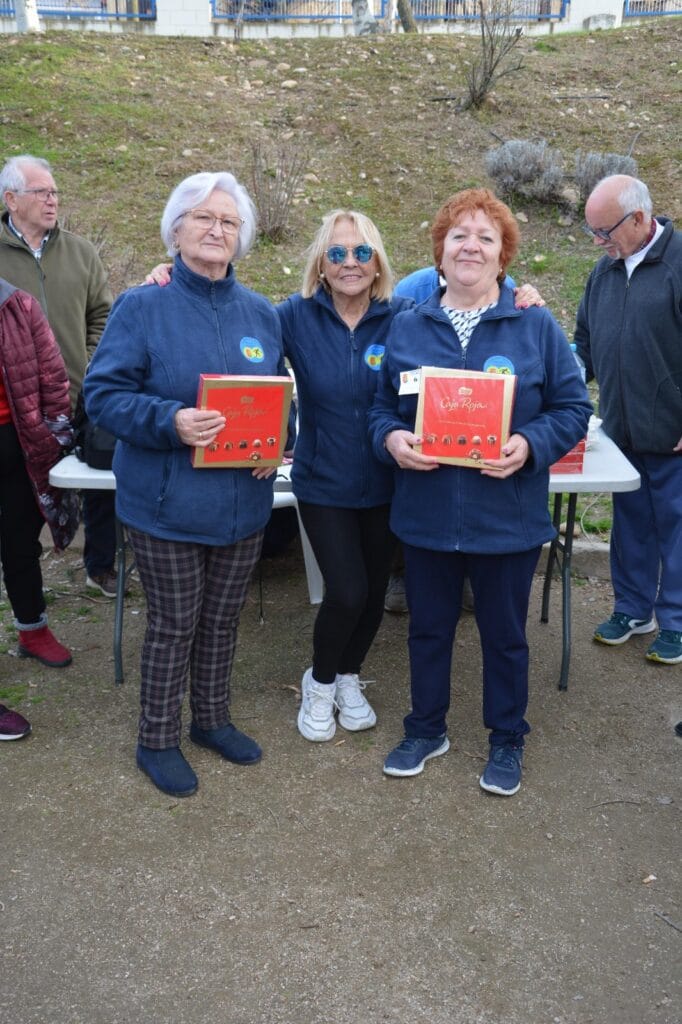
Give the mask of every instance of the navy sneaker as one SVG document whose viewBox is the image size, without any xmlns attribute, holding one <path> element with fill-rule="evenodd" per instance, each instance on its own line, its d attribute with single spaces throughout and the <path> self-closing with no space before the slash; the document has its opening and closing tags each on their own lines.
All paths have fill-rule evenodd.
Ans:
<svg viewBox="0 0 682 1024">
<path fill-rule="evenodd" d="M 504 796 L 511 796 L 519 790 L 521 782 L 522 768 L 523 747 L 508 744 L 491 747 L 488 763 L 479 781 L 481 788 L 489 792 Z"/>
<path fill-rule="evenodd" d="M 650 646 L 647 651 L 645 657 L 649 660 L 659 663 L 668 664 L 676 664 L 682 662 L 682 632 L 661 629 L 655 640 Z"/>
<path fill-rule="evenodd" d="M 405 737 L 388 755 L 383 766 L 383 772 L 388 775 L 399 777 L 416 775 L 422 772 L 426 761 L 434 757 L 440 756 L 448 751 L 450 745 L 447 736 L 443 735 L 435 738 L 427 738 Z"/>
<path fill-rule="evenodd" d="M 189 733 L 190 738 L 195 744 L 212 750 L 218 753 L 225 759 L 236 764 L 243 765 L 257 763 L 262 758 L 262 750 L 256 742 L 231 724 L 210 730 L 202 730 L 192 722 Z"/>
<path fill-rule="evenodd" d="M 609 645 L 618 645 L 627 641 L 632 635 L 649 633 L 656 629 L 656 623 L 652 617 L 648 620 L 632 618 L 624 613 L 614 613 L 609 620 L 599 625 L 596 629 L 594 635 L 594 640 Z"/>
<path fill-rule="evenodd" d="M 136 759 L 138 767 L 147 775 L 157 788 L 163 792 L 176 797 L 185 797 L 194 794 L 198 787 L 197 777 L 178 747 L 169 748 L 158 750 L 146 747 L 138 743 Z"/>
</svg>

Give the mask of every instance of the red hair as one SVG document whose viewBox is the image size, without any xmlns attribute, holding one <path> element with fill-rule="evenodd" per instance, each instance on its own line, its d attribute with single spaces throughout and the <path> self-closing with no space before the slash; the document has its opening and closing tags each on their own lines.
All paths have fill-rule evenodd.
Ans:
<svg viewBox="0 0 682 1024">
<path fill-rule="evenodd" d="M 501 234 L 501 246 L 500 263 L 503 270 L 497 280 L 502 280 L 506 273 L 506 269 L 518 251 L 520 239 L 520 231 L 511 210 L 487 188 L 470 188 L 459 192 L 449 198 L 436 213 L 431 229 L 434 260 L 436 268 L 440 268 L 443 252 L 445 238 L 449 230 L 466 215 L 472 215 L 480 211 L 494 224 Z"/>
</svg>

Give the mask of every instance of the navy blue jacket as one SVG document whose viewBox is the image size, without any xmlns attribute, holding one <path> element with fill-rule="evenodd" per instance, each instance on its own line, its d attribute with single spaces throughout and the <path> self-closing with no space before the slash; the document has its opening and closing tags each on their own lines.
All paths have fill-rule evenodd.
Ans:
<svg viewBox="0 0 682 1024">
<path fill-rule="evenodd" d="M 229 546 L 263 528 L 271 515 L 273 480 L 255 480 L 251 468 L 221 469 L 191 467 L 191 449 L 178 438 L 173 419 L 179 409 L 196 406 L 199 374 L 286 375 L 278 316 L 268 300 L 238 283 L 231 265 L 225 278 L 214 282 L 193 272 L 177 256 L 170 284 L 162 288 L 153 286 L 135 288 L 122 295 L 115 304 L 84 381 L 85 406 L 91 419 L 119 438 L 114 457 L 117 514 L 124 524 L 162 539 Z"/>
<path fill-rule="evenodd" d="M 435 550 L 487 553 L 509 553 L 530 550 L 555 536 L 548 510 L 548 467 L 585 436 L 592 408 L 567 339 L 549 312 L 543 308 L 515 309 L 513 291 L 502 287 L 498 304 L 484 314 L 473 332 L 468 346 L 464 352 L 448 317 L 439 304 L 439 295 L 395 317 L 387 342 L 379 389 L 368 419 L 375 455 L 395 468 L 395 492 L 390 524 L 398 537 L 412 545 Z M 529 442 L 531 457 L 522 469 L 506 479 L 483 476 L 477 469 L 443 465 L 429 472 L 399 469 L 384 447 L 385 436 L 394 429 L 414 429 L 417 395 L 398 395 L 400 372 L 424 365 L 482 371 L 499 362 L 501 356 L 510 362 L 518 379 L 510 432 L 522 434 Z"/>
<path fill-rule="evenodd" d="M 664 227 L 663 232 L 628 279 L 624 261 L 603 256 L 590 274 L 577 316 L 575 336 L 577 351 L 585 363 L 588 381 L 595 375 L 599 383 L 599 408 L 606 432 L 620 447 L 640 453 L 673 454 L 673 449 L 682 436 L 682 232 L 674 230 L 671 221 L 657 218 Z"/>
<path fill-rule="evenodd" d="M 321 286 L 310 299 L 296 293 L 278 306 L 285 352 L 295 373 L 299 407 L 299 423 L 292 474 L 293 490 L 300 500 L 325 506 L 356 508 L 367 508 L 390 502 L 393 487 L 392 470 L 373 457 L 367 432 L 367 412 L 374 398 L 385 348 L 385 340 L 395 312 L 413 305 L 411 299 L 395 299 L 390 302 L 372 301 L 368 310 L 354 330 L 350 330 L 337 313 L 326 290 Z"/>
</svg>

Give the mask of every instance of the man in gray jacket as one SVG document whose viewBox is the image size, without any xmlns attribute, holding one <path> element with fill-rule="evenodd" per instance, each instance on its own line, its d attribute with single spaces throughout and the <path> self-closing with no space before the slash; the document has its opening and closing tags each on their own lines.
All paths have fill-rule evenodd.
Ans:
<svg viewBox="0 0 682 1024">
<path fill-rule="evenodd" d="M 625 175 L 613 175 L 599 182 L 585 203 L 586 230 L 605 253 L 590 275 L 578 312 L 575 336 L 577 351 L 585 363 L 588 381 L 596 376 L 600 389 L 599 406 L 605 429 L 642 476 L 638 491 L 614 494 L 611 545 L 611 572 L 615 601 L 612 618 L 597 627 L 593 639 L 608 645 L 619 645 L 635 634 L 658 632 L 645 657 L 658 664 L 682 663 L 682 235 L 667 218 L 652 216 L 652 202 L 645 183 Z"/>
<path fill-rule="evenodd" d="M 71 400 L 74 408 L 89 360 L 103 331 L 112 301 L 105 270 L 93 244 L 86 239 L 60 227 L 57 220 L 59 195 L 48 161 L 26 154 L 10 158 L 0 170 L 0 197 L 5 207 L 0 223 L 0 276 L 38 299 L 57 341 L 69 375 Z M 110 491 L 85 490 L 83 494 L 83 514 L 85 538 L 84 555 L 87 588 L 110 598 L 116 597 L 114 493 Z"/>
</svg>

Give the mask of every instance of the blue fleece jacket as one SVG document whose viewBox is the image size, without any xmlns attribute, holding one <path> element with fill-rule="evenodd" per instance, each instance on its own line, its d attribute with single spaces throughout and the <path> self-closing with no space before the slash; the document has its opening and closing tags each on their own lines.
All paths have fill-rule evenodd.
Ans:
<svg viewBox="0 0 682 1024">
<path fill-rule="evenodd" d="M 502 287 L 498 304 L 484 314 L 473 332 L 468 346 L 464 352 L 447 315 L 439 305 L 439 295 L 395 317 L 388 339 L 378 392 L 369 416 L 370 434 L 376 457 L 395 467 L 395 489 L 391 518 L 392 530 L 405 542 L 427 549 L 497 554 L 528 550 L 553 538 L 554 532 L 548 510 L 548 472 L 551 465 L 584 437 L 592 408 L 567 339 L 549 312 L 545 308 L 514 309 L 512 290 Z M 417 395 L 398 395 L 400 372 L 424 365 L 482 371 L 499 364 L 503 358 L 518 378 L 510 432 L 522 434 L 530 444 L 530 459 L 520 471 L 505 479 L 483 476 L 477 469 L 442 465 L 430 472 L 399 469 L 384 447 L 385 436 L 394 429 L 414 429 Z"/>
<path fill-rule="evenodd" d="M 238 283 L 231 265 L 225 278 L 214 282 L 191 271 L 177 256 L 170 284 L 163 288 L 151 286 L 132 289 L 117 299 L 86 376 L 83 390 L 89 417 L 119 438 L 114 457 L 117 514 L 124 524 L 163 539 L 217 545 L 230 545 L 264 527 L 271 515 L 273 480 L 256 480 L 249 468 L 230 469 L 192 468 L 191 449 L 178 438 L 173 419 L 179 409 L 196 406 L 199 374 L 286 375 L 278 316 L 268 300 Z"/>
<path fill-rule="evenodd" d="M 325 506 L 355 508 L 370 508 L 390 501 L 393 483 L 391 469 L 376 459 L 372 453 L 367 432 L 367 413 L 375 394 L 388 331 L 396 311 L 413 306 L 412 300 L 372 301 L 367 312 L 354 330 L 350 330 L 336 312 L 330 296 L 321 286 L 310 299 L 296 293 L 278 306 L 285 352 L 295 373 L 299 407 L 299 423 L 292 474 L 293 490 L 300 500 Z"/>
</svg>

